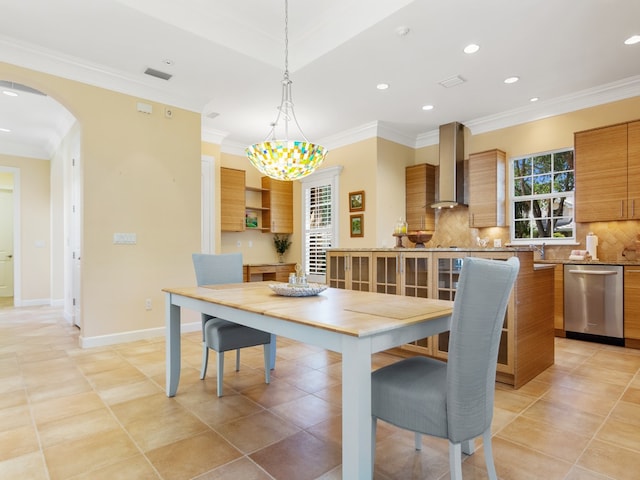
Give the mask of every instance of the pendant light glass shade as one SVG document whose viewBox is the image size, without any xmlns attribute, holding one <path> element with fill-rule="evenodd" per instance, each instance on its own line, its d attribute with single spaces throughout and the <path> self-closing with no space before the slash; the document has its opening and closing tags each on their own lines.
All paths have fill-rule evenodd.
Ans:
<svg viewBox="0 0 640 480">
<path fill-rule="evenodd" d="M 275 179 L 284 180 L 295 180 L 303 177 L 313 172 L 323 161 L 327 150 L 322 146 L 305 141 L 291 140 L 273 140 L 260 143 L 251 146 L 246 149 L 247 155 L 252 165 L 265 175 Z"/>
<path fill-rule="evenodd" d="M 265 175 L 278 180 L 292 181 L 306 176 L 312 173 L 323 161 L 327 152 L 323 146 L 309 142 L 303 133 L 299 125 L 294 112 L 288 68 L 288 1 L 285 0 L 285 70 L 282 85 L 282 94 L 281 103 L 278 109 L 278 114 L 267 137 L 263 142 L 252 145 L 246 149 L 246 153 L 252 165 Z M 289 140 L 289 121 L 294 122 L 303 140 Z M 284 139 L 277 139 L 276 130 L 281 119 L 283 119 Z"/>
</svg>

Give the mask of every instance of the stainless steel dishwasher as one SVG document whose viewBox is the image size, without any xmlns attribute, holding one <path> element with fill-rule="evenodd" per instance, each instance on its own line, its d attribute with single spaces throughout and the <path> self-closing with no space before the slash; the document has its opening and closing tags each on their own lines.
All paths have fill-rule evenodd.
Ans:
<svg viewBox="0 0 640 480">
<path fill-rule="evenodd" d="M 624 345 L 623 317 L 623 267 L 611 265 L 584 265 L 566 264 L 564 268 L 564 314 L 566 337 L 617 345 Z"/>
</svg>

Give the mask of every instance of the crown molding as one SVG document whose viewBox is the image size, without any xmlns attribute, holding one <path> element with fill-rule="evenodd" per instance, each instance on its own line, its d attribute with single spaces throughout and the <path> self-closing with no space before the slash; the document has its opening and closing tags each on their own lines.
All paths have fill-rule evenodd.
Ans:
<svg viewBox="0 0 640 480">
<path fill-rule="evenodd" d="M 159 84 L 161 80 L 143 78 L 141 71 L 140 76 L 126 74 L 89 61 L 38 46 L 33 45 L 0 35 L 0 48 L 3 57 L 2 61 L 7 63 L 94 86 L 136 97 L 147 99 L 160 103 L 170 105 L 194 112 L 201 113 L 203 107 L 206 103 L 206 99 L 187 95 L 177 96 Z"/>
</svg>

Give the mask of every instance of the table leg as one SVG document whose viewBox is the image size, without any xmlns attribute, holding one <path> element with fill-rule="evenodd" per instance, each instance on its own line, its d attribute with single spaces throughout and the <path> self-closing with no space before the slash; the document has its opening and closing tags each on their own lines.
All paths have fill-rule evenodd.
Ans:
<svg viewBox="0 0 640 480">
<path fill-rule="evenodd" d="M 369 480 L 373 478 L 371 439 L 372 426 L 371 421 L 371 351 L 370 342 L 366 339 L 359 339 L 355 337 L 343 338 L 342 363 L 342 478 L 347 479 Z"/>
<path fill-rule="evenodd" d="M 270 364 L 270 368 L 271 370 L 275 369 L 276 357 L 276 344 L 277 336 L 273 334 L 271 334 L 271 339 L 270 358 L 269 360 Z"/>
<path fill-rule="evenodd" d="M 180 376 L 181 364 L 181 333 L 180 331 L 181 323 L 180 319 L 181 313 L 180 307 L 171 303 L 171 294 L 167 292 L 165 303 L 166 344 L 166 393 L 168 397 L 172 397 L 176 394 Z"/>
</svg>

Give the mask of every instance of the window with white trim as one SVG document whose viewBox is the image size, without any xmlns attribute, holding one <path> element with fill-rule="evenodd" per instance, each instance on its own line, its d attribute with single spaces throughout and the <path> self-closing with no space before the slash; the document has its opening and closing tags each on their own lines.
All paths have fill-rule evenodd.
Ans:
<svg viewBox="0 0 640 480">
<path fill-rule="evenodd" d="M 335 241 L 338 237 L 337 212 L 338 177 L 342 168 L 338 167 L 319 171 L 302 179 L 303 209 L 302 213 L 303 225 L 303 256 L 305 273 L 311 281 L 324 283 L 326 272 L 326 249 L 335 246 Z"/>
<path fill-rule="evenodd" d="M 511 242 L 516 243 L 567 243 L 575 240 L 574 201 L 574 149 L 563 149 L 510 159 L 511 197 Z"/>
</svg>

